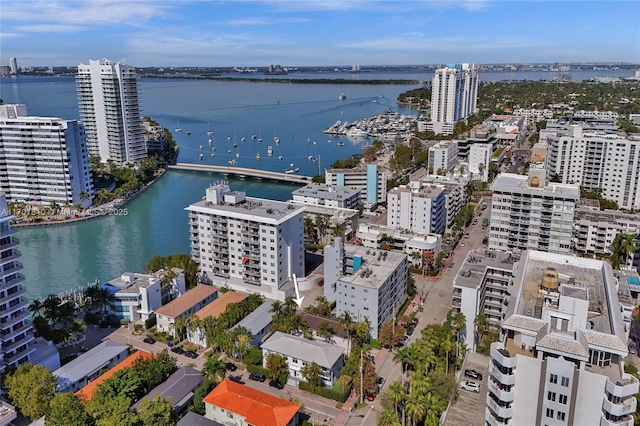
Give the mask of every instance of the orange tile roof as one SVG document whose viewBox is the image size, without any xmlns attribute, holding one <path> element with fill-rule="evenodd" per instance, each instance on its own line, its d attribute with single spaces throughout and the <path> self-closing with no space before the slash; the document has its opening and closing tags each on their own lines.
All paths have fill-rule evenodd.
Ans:
<svg viewBox="0 0 640 426">
<path fill-rule="evenodd" d="M 133 365 L 137 359 L 150 358 L 154 355 L 143 350 L 138 350 L 116 365 L 76 392 L 76 395 L 83 398 L 87 401 L 91 400 L 95 391 L 99 385 L 107 379 L 113 376 L 117 372 Z"/>
<path fill-rule="evenodd" d="M 206 305 L 194 314 L 201 320 L 209 316 L 216 318 L 226 311 L 228 305 L 232 303 L 237 303 L 243 300 L 249 296 L 243 293 L 239 293 L 232 291 L 227 291 L 218 297 L 217 299 Z"/>
<path fill-rule="evenodd" d="M 225 379 L 204 398 L 203 402 L 213 405 L 243 416 L 248 424 L 264 426 L 286 426 L 294 417 L 300 408 L 299 405 L 254 389 L 244 385 Z"/>
<path fill-rule="evenodd" d="M 196 305 L 200 302 L 216 292 L 218 289 L 217 287 L 204 284 L 198 284 L 196 287 L 186 292 L 181 296 L 156 310 L 156 314 L 161 315 L 165 315 L 172 318 L 176 318 Z"/>
</svg>

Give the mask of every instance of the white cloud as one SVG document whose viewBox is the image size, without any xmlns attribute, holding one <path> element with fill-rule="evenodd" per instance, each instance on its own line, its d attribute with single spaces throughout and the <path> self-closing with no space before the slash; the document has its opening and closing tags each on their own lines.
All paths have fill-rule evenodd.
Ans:
<svg viewBox="0 0 640 426">
<path fill-rule="evenodd" d="M 22 32 L 44 32 L 49 33 L 72 32 L 77 32 L 86 29 L 85 27 L 76 25 L 45 24 L 36 25 L 31 25 L 19 26 L 15 28 Z"/>
<path fill-rule="evenodd" d="M 21 35 L 23 34 L 15 33 L 10 33 L 2 32 L 4 33 L 0 33 L 0 40 L 14 38 L 23 36 Z"/>
<path fill-rule="evenodd" d="M 293 23 L 304 23 L 313 21 L 307 18 L 281 18 L 259 17 L 251 17 L 249 18 L 231 20 L 223 24 L 225 25 L 236 26 L 254 26 L 273 25 L 277 25 Z"/>
</svg>

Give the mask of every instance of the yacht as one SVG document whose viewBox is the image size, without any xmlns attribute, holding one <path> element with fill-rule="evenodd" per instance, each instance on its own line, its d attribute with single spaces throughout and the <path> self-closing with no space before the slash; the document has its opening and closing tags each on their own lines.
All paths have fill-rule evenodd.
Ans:
<svg viewBox="0 0 640 426">
<path fill-rule="evenodd" d="M 275 137 L 274 140 L 275 144 L 278 145 L 280 144 L 280 139 L 279 137 Z"/>
<path fill-rule="evenodd" d="M 339 96 L 339 100 L 343 100 L 346 99 L 346 95 L 343 93 L 342 92 Z"/>
<path fill-rule="evenodd" d="M 330 139 L 326 142 L 329 144 L 333 143 L 332 142 Z"/>
<path fill-rule="evenodd" d="M 272 146 L 269 146 L 267 150 L 267 153 L 270 158 L 273 154 L 273 151 Z"/>
<path fill-rule="evenodd" d="M 336 145 L 340 146 L 344 146 L 346 144 L 342 141 L 340 141 L 336 143 L 338 144 Z"/>
<path fill-rule="evenodd" d="M 241 142 L 245 142 L 246 138 L 244 137 L 242 137 L 241 140 Z"/>
<path fill-rule="evenodd" d="M 191 135 L 191 131 L 189 130 L 187 130 L 186 133 L 187 137 L 189 135 Z"/>
<path fill-rule="evenodd" d="M 283 156 L 281 154 L 278 158 L 279 161 L 282 161 L 283 160 Z"/>
<path fill-rule="evenodd" d="M 364 138 L 368 137 L 368 133 L 367 131 L 355 128 L 354 128 L 347 130 L 346 135 L 347 137 L 360 138 Z"/>
<path fill-rule="evenodd" d="M 236 148 L 237 148 L 238 144 L 237 146 L 237 143 L 234 142 L 233 147 Z"/>
<path fill-rule="evenodd" d="M 286 174 L 290 174 L 297 173 L 299 170 L 299 168 L 297 167 L 294 168 L 294 164 L 292 163 L 291 163 L 289 168 L 285 169 L 284 172 Z"/>
<path fill-rule="evenodd" d="M 203 154 L 200 154 L 199 158 L 202 162 L 203 158 Z"/>
<path fill-rule="evenodd" d="M 259 160 L 261 159 L 261 154 L 258 152 L 256 155 L 256 159 Z"/>
<path fill-rule="evenodd" d="M 178 122 L 176 129 L 175 127 L 175 132 L 178 133 L 182 132 L 182 128 L 181 130 L 179 119 Z"/>
</svg>

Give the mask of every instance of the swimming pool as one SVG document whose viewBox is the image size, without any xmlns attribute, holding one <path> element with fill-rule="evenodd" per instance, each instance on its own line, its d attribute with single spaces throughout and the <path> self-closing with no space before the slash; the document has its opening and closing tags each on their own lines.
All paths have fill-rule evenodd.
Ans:
<svg viewBox="0 0 640 426">
<path fill-rule="evenodd" d="M 638 277 L 634 276 L 628 276 L 627 279 L 628 284 L 631 285 L 640 286 L 640 280 Z"/>
</svg>

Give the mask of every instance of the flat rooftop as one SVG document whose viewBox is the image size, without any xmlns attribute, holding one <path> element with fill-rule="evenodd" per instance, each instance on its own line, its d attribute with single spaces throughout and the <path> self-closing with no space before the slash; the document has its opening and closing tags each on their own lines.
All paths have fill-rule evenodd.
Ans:
<svg viewBox="0 0 640 426">
<path fill-rule="evenodd" d="M 129 272 L 123 274 L 119 277 L 107 282 L 103 285 L 110 285 L 119 293 L 128 293 L 137 294 L 140 288 L 145 288 L 158 281 L 156 277 L 150 275 L 137 273 L 127 273 Z"/>
<path fill-rule="evenodd" d="M 204 199 L 190 205 L 186 210 L 191 211 L 209 214 L 220 214 L 232 217 L 244 217 L 253 221 L 258 218 L 265 222 L 269 220 L 278 221 L 283 221 L 303 211 L 305 207 L 301 205 L 299 206 L 284 202 L 270 200 L 258 198 L 246 197 L 245 201 L 235 204 L 215 204 Z M 228 193 L 232 195 L 235 193 Z"/>
<path fill-rule="evenodd" d="M 357 197 L 361 190 L 359 188 L 347 186 L 334 186 L 316 183 L 312 183 L 300 188 L 292 191 L 292 196 L 299 196 L 341 201 L 353 197 Z"/>
<path fill-rule="evenodd" d="M 407 256 L 404 254 L 377 249 L 373 249 L 350 244 L 345 244 L 344 246 L 347 257 L 353 258 L 359 256 L 363 259 L 360 267 L 355 273 L 348 275 L 341 275 L 339 280 L 343 282 L 371 288 L 379 288 L 384 282 L 402 262 L 406 262 Z M 362 272 L 368 270 L 372 272 L 363 277 Z"/>
<path fill-rule="evenodd" d="M 453 281 L 454 286 L 474 289 L 481 285 L 487 268 L 498 269 L 512 271 L 517 258 L 510 254 L 493 250 L 485 249 L 482 249 L 469 252 Z"/>
<path fill-rule="evenodd" d="M 491 186 L 491 191 L 499 191 L 534 194 L 538 196 L 546 196 L 556 198 L 567 198 L 579 200 L 579 187 L 574 185 L 555 183 L 548 183 L 543 187 L 533 187 L 529 185 L 529 176 L 521 175 L 510 173 L 500 173 Z"/>
</svg>

